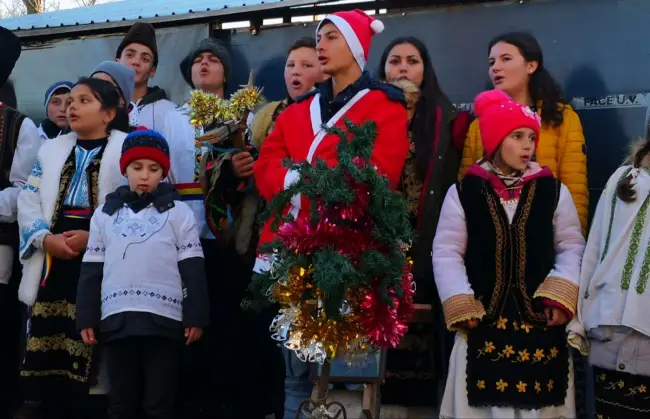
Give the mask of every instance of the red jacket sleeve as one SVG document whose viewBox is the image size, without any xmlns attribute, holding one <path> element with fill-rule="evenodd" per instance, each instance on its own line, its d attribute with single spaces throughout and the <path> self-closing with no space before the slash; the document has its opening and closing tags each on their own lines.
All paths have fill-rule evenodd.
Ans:
<svg viewBox="0 0 650 419">
<path fill-rule="evenodd" d="M 281 191 L 285 189 L 285 180 L 289 181 L 291 176 L 288 169 L 283 165 L 283 161 L 289 156 L 285 141 L 283 123 L 286 112 L 277 119 L 274 129 L 270 135 L 266 137 L 262 145 L 259 156 L 253 167 L 255 183 L 260 194 L 265 200 L 271 200 Z"/>
<path fill-rule="evenodd" d="M 386 175 L 392 187 L 397 188 L 408 153 L 410 145 L 408 138 L 408 118 L 406 109 L 401 103 L 389 100 L 385 97 L 383 92 L 376 92 L 378 98 L 371 102 L 373 111 L 371 119 L 376 123 L 376 135 L 373 152 L 371 156 L 371 162 L 376 165 L 380 173 Z M 331 168 L 337 164 L 337 152 L 336 147 L 329 147 L 317 156 L 324 159 Z"/>
</svg>

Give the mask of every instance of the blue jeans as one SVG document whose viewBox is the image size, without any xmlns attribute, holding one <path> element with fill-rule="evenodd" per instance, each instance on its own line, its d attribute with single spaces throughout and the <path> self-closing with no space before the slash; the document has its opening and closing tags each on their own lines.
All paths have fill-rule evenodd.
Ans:
<svg viewBox="0 0 650 419">
<path fill-rule="evenodd" d="M 312 383 L 310 380 L 310 375 L 311 363 L 300 361 L 295 354 L 295 352 L 283 347 L 283 354 L 286 369 L 285 384 L 284 419 L 295 419 L 298 410 L 303 401 L 311 397 L 312 387 Z"/>
</svg>

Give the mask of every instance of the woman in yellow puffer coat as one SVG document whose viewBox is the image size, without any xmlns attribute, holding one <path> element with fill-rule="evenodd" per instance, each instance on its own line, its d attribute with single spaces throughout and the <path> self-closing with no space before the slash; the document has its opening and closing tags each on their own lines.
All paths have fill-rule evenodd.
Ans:
<svg viewBox="0 0 650 419">
<path fill-rule="evenodd" d="M 578 212 L 584 235 L 587 227 L 589 198 L 587 179 L 587 162 L 585 141 L 579 117 L 573 109 L 561 99 L 560 88 L 543 65 L 543 55 L 537 40 L 530 34 L 517 32 L 500 35 L 489 43 L 489 75 L 494 87 L 509 94 L 516 102 L 527 105 L 538 112 L 542 120 L 539 144 L 536 154 L 536 161 L 543 166 L 548 166 L 553 173 L 570 191 Z M 459 177 L 461 179 L 471 164 L 483 158 L 483 150 L 477 120 L 470 127 L 464 147 Z"/>
</svg>

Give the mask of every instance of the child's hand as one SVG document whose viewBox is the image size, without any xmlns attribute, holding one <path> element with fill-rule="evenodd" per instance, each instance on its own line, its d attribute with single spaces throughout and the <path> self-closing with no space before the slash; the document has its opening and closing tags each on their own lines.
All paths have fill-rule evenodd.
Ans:
<svg viewBox="0 0 650 419">
<path fill-rule="evenodd" d="M 95 338 L 94 330 L 92 328 L 82 329 L 81 334 L 84 343 L 89 345 L 93 345 L 97 343 L 97 342 Z"/>
<path fill-rule="evenodd" d="M 71 248 L 67 242 L 65 237 L 61 234 L 48 234 L 43 241 L 43 249 L 53 257 L 59 259 L 65 260 L 69 260 L 79 256 L 79 252 Z"/>
<path fill-rule="evenodd" d="M 562 326 L 568 324 L 568 317 L 565 311 L 559 308 L 555 307 L 548 307 L 544 310 L 547 320 L 547 326 L 549 327 Z"/>
<path fill-rule="evenodd" d="M 201 338 L 203 332 L 202 328 L 198 327 L 187 327 L 189 328 L 185 328 L 185 333 L 184 335 L 187 340 L 186 341 L 186 345 L 189 345 L 195 342 Z"/>
<path fill-rule="evenodd" d="M 71 230 L 63 233 L 65 240 L 69 247 L 75 251 L 80 253 L 85 251 L 88 243 L 89 232 L 81 230 Z"/>
<path fill-rule="evenodd" d="M 453 324 L 454 329 L 455 328 L 462 329 L 468 331 L 477 327 L 478 327 L 480 321 L 476 319 L 470 319 L 465 321 L 464 321 Z"/>
<path fill-rule="evenodd" d="M 242 151 L 237 153 L 232 156 L 232 165 L 234 173 L 238 178 L 247 178 L 253 175 L 253 166 L 254 160 L 250 152 L 246 151 Z"/>
</svg>

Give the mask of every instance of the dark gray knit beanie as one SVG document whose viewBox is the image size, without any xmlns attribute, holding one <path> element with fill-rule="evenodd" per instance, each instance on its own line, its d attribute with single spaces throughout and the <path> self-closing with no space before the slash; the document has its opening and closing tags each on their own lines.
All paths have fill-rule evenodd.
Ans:
<svg viewBox="0 0 650 419">
<path fill-rule="evenodd" d="M 195 59 L 205 52 L 209 52 L 218 57 L 222 64 L 224 69 L 224 74 L 225 80 L 224 87 L 226 87 L 231 77 L 231 60 L 230 55 L 223 43 L 213 38 L 206 38 L 199 42 L 198 46 L 190 52 L 190 54 L 181 62 L 180 67 L 181 72 L 186 82 L 193 88 L 195 88 L 191 78 L 192 65 L 193 65 Z"/>
</svg>

